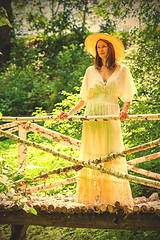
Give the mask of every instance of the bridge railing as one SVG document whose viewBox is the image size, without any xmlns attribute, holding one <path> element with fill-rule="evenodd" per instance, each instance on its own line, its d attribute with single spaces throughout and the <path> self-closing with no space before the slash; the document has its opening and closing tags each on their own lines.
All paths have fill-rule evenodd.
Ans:
<svg viewBox="0 0 160 240">
<path fill-rule="evenodd" d="M 115 176 L 119 178 L 126 179 L 130 181 L 156 188 L 160 188 L 160 183 L 158 180 L 160 180 L 160 174 L 141 169 L 133 166 L 141 162 L 149 161 L 160 157 L 160 152 L 138 158 L 132 160 L 127 162 L 127 166 L 128 170 L 132 171 L 150 178 L 155 178 L 157 181 L 146 178 L 144 178 L 128 174 L 121 173 L 104 168 L 97 164 L 101 162 L 111 161 L 119 156 L 125 156 L 132 153 L 144 150 L 148 148 L 152 148 L 160 145 L 160 139 L 141 145 L 128 149 L 118 153 L 112 153 L 106 156 L 101 157 L 97 159 L 93 159 L 87 162 L 85 162 L 80 159 L 75 158 L 56 151 L 55 150 L 33 142 L 27 140 L 27 131 L 31 131 L 36 133 L 46 138 L 64 145 L 69 146 L 73 148 L 80 149 L 81 141 L 51 130 L 41 126 L 34 122 L 45 121 L 62 121 L 56 116 L 44 116 L 42 117 L 1 117 L 0 120 L 1 122 L 8 122 L 0 125 L 0 136 L 4 136 L 12 139 L 19 143 L 18 150 L 18 168 L 26 168 L 26 162 L 27 146 L 31 146 L 35 148 L 40 149 L 44 151 L 49 152 L 53 155 L 67 160 L 75 164 L 67 168 L 62 168 L 54 169 L 44 174 L 35 177 L 32 182 L 39 181 L 44 178 L 48 177 L 52 174 L 57 174 L 61 172 L 65 172 L 70 171 L 74 169 L 78 170 L 84 167 L 88 167 Z M 119 120 L 119 116 L 115 115 L 112 116 L 108 115 L 106 116 L 74 116 L 65 118 L 65 121 L 102 121 Z M 129 115 L 127 121 L 137 121 L 160 120 L 160 114 L 143 114 L 141 115 Z M 41 185 L 27 189 L 27 181 L 25 186 L 20 186 L 23 188 L 29 193 L 46 188 L 51 188 L 51 187 L 69 183 L 76 181 L 76 178 L 66 180 L 63 184 L 62 182 L 50 184 L 45 186 Z M 12 133 L 18 132 L 18 137 Z"/>
</svg>

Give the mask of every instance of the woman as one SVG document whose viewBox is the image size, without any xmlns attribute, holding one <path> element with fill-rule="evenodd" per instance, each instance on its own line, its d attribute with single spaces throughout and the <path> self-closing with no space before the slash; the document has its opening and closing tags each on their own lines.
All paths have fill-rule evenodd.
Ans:
<svg viewBox="0 0 160 240">
<path fill-rule="evenodd" d="M 58 116 L 62 119 L 73 114 L 86 104 L 85 116 L 108 115 L 119 115 L 120 120 L 100 121 L 84 121 L 83 125 L 81 149 L 80 154 L 80 159 L 85 161 L 113 153 L 119 152 L 124 149 L 120 125 L 120 121 L 127 119 L 128 115 L 128 109 L 136 90 L 132 77 L 128 68 L 123 64 L 118 63 L 124 56 L 124 47 L 121 41 L 115 37 L 107 34 L 100 33 L 88 36 L 85 41 L 86 50 L 95 57 L 94 66 L 89 67 L 86 71 L 83 81 L 80 94 L 82 99 L 79 102 L 69 113 L 61 112 Z M 99 204 L 103 203 L 108 204 L 114 204 L 117 200 L 123 205 L 133 205 L 133 201 L 130 186 L 128 180 L 119 179 L 113 176 L 99 172 L 100 171 L 84 168 L 78 173 L 76 196 L 76 201 L 86 204 Z M 119 157 L 109 162 L 102 163 L 102 166 L 119 172 L 127 173 L 126 159 L 123 157 Z M 119 110 L 118 97 L 124 102 L 122 110 Z"/>
</svg>

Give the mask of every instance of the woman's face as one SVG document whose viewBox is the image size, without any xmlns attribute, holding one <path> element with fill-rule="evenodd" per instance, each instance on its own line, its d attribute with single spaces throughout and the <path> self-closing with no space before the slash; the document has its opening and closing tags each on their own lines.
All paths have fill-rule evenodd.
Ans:
<svg viewBox="0 0 160 240">
<path fill-rule="evenodd" d="M 97 44 L 97 50 L 99 57 L 103 59 L 107 59 L 108 53 L 108 48 L 107 43 L 103 42 L 105 41 L 99 40 Z"/>
</svg>

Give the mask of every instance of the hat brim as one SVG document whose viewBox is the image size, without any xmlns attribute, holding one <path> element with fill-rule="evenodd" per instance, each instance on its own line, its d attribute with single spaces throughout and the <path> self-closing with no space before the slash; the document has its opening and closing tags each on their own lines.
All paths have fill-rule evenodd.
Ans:
<svg viewBox="0 0 160 240">
<path fill-rule="evenodd" d="M 125 51 L 123 43 L 117 38 L 113 36 L 106 33 L 96 33 L 88 36 L 85 40 L 85 46 L 87 50 L 91 55 L 95 57 L 96 55 L 96 51 L 95 49 L 97 41 L 101 39 L 108 40 L 113 46 L 115 50 L 115 57 L 117 62 L 121 60 L 125 55 Z"/>
</svg>

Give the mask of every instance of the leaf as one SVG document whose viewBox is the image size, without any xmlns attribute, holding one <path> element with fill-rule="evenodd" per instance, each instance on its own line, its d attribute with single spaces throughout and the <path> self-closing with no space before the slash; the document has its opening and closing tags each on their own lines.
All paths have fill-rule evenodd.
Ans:
<svg viewBox="0 0 160 240">
<path fill-rule="evenodd" d="M 26 203 L 24 202 L 21 203 L 21 208 L 25 208 L 24 207 Z"/>
<path fill-rule="evenodd" d="M 37 211 L 32 207 L 30 207 L 30 209 L 26 212 L 34 214 L 35 215 L 37 215 Z"/>
<path fill-rule="evenodd" d="M 13 27 L 12 26 L 8 20 L 9 19 L 1 18 L 0 21 L 0 27 L 6 25 L 8 25 L 9 27 Z"/>
</svg>

